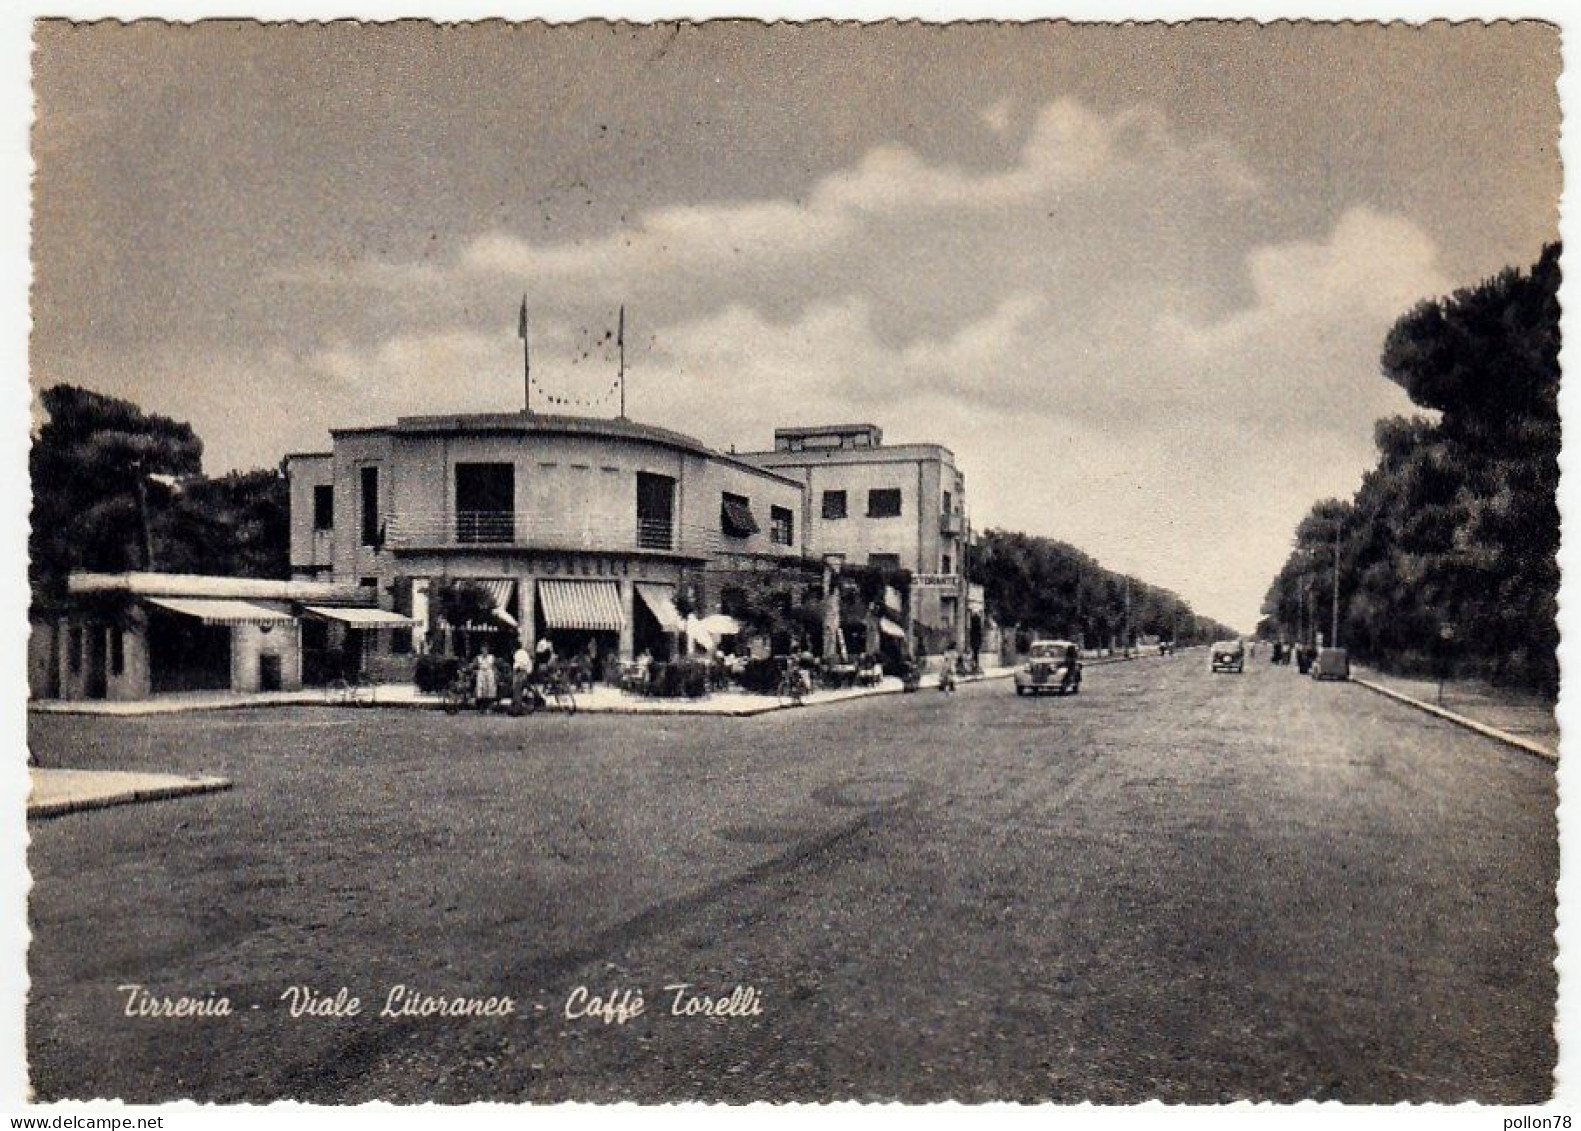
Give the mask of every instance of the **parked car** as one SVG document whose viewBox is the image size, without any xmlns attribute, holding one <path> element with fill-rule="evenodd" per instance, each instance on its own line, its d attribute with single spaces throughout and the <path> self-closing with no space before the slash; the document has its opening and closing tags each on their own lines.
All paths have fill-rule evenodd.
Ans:
<svg viewBox="0 0 1581 1131">
<path fill-rule="evenodd" d="M 1017 696 L 1049 692 L 1060 694 L 1077 694 L 1080 688 L 1082 665 L 1079 659 L 1079 650 L 1073 642 L 1061 640 L 1034 641 L 1031 646 L 1027 660 L 1017 669 L 1014 679 Z"/>
<path fill-rule="evenodd" d="M 1348 680 L 1350 672 L 1347 649 L 1335 647 L 1326 647 L 1318 650 L 1316 659 L 1312 666 L 1310 674 L 1315 679 Z"/>
<path fill-rule="evenodd" d="M 1215 673 L 1223 671 L 1240 673 L 1244 671 L 1245 655 L 1245 647 L 1242 641 L 1238 639 L 1213 643 L 1211 652 L 1210 669 Z"/>
</svg>

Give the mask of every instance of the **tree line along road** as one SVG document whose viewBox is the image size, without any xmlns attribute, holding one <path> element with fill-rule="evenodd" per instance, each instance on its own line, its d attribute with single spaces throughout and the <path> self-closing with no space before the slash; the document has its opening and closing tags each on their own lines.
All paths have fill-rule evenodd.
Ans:
<svg viewBox="0 0 1581 1131">
<path fill-rule="evenodd" d="M 206 771 L 234 778 L 231 792 L 33 823 L 29 1054 L 39 1098 L 401 1100 L 533 1099 L 1288 1100 L 1537 1102 L 1551 1094 L 1557 840 L 1552 767 L 1346 684 L 1317 684 L 1257 657 L 1242 675 L 1211 675 L 1200 653 L 1091 668 L 1078 698 L 1017 699 L 1006 680 L 746 719 L 454 719 L 435 713 L 297 708 L 122 720 L 38 715 L 29 724 L 45 763 Z M 512 1017 L 290 1018 L 276 999 L 294 984 L 361 993 L 374 1014 L 391 985 L 434 994 L 512 996 Z M 225 993 L 238 1007 L 231 1018 L 159 1023 L 119 1015 L 128 981 L 168 991 Z M 667 984 L 711 996 L 751 986 L 759 1012 L 671 1017 Z M 642 989 L 647 1010 L 623 1023 L 563 1014 L 577 986 L 586 998 Z"/>
</svg>

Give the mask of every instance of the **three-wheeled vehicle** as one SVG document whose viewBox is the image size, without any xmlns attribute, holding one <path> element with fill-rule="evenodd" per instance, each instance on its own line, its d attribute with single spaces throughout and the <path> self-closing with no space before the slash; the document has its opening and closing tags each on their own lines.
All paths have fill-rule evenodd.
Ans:
<svg viewBox="0 0 1581 1131">
<path fill-rule="evenodd" d="M 1014 678 L 1017 696 L 1049 692 L 1062 695 L 1079 693 L 1082 671 L 1078 648 L 1073 642 L 1062 640 L 1036 641 L 1032 644 L 1026 661 L 1017 669 Z"/>
</svg>

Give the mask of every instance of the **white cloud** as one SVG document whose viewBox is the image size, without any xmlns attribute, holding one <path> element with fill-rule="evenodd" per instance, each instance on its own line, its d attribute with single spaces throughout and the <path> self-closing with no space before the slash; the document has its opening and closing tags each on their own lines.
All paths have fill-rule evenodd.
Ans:
<svg viewBox="0 0 1581 1131">
<path fill-rule="evenodd" d="M 1386 328 L 1417 299 L 1447 290 L 1432 241 L 1407 219 L 1360 207 L 1338 216 L 1328 231 L 1295 238 L 1270 235 L 1261 181 L 1234 151 L 1214 139 L 1187 139 L 1147 107 L 1105 116 L 1064 100 L 1036 114 L 1014 163 L 991 170 L 933 162 L 912 149 L 885 145 L 794 196 L 650 209 L 626 229 L 581 242 L 533 242 L 503 231 L 481 236 L 438 265 L 369 264 L 363 278 L 406 288 L 402 304 L 434 321 L 375 344 L 328 343 L 304 363 L 302 380 L 332 380 L 359 417 L 516 407 L 520 390 L 513 325 L 485 332 L 460 316 L 506 285 L 534 293 L 534 372 L 569 395 L 607 383 L 608 357 L 587 354 L 588 328 L 608 323 L 617 297 L 633 309 L 629 411 L 724 446 L 763 447 L 778 423 L 873 418 L 894 438 L 939 440 L 960 456 L 978 519 L 1068 539 L 1107 561 L 1201 601 L 1206 610 L 1248 628 L 1296 521 L 1316 497 L 1349 493 L 1372 461 L 1372 422 L 1410 405 L 1376 370 Z"/>
</svg>

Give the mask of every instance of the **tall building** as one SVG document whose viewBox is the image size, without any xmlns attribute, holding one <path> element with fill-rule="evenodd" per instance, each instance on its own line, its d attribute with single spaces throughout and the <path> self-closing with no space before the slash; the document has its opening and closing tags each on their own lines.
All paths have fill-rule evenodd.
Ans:
<svg viewBox="0 0 1581 1131">
<path fill-rule="evenodd" d="M 759 467 L 792 478 L 804 487 L 803 526 L 807 533 L 807 553 L 815 558 L 838 553 L 849 563 L 906 569 L 912 573 L 910 612 L 913 630 L 925 648 L 935 650 L 951 640 L 966 648 L 973 632 L 964 567 L 970 536 L 965 500 L 965 479 L 948 447 L 930 443 L 885 445 L 879 426 L 863 424 L 776 428 L 774 450 L 743 453 L 742 458 Z"/>
</svg>

